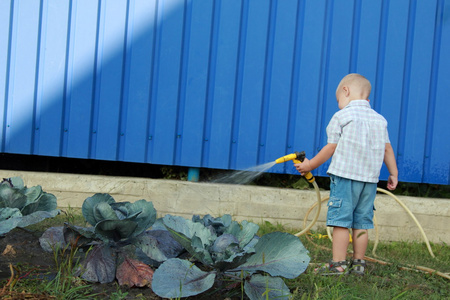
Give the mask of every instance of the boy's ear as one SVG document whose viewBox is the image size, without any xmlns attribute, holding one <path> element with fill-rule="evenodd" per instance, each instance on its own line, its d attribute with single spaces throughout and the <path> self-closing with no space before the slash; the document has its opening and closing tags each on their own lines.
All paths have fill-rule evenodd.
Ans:
<svg viewBox="0 0 450 300">
<path fill-rule="evenodd" d="M 350 90 L 348 86 L 343 86 L 342 88 L 344 92 L 344 94 L 347 98 L 350 94 Z"/>
</svg>

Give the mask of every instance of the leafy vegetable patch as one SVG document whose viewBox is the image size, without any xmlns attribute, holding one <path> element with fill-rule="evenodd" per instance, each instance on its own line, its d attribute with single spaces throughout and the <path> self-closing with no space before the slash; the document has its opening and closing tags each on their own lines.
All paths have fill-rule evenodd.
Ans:
<svg viewBox="0 0 450 300">
<path fill-rule="evenodd" d="M 81 278 L 92 282 L 109 283 L 117 280 L 120 285 L 143 287 L 151 287 L 155 294 L 164 298 L 180 298 L 198 295 L 207 291 L 214 292 L 225 292 L 240 286 L 249 299 L 275 298 L 288 299 L 291 294 L 282 277 L 290 279 L 297 277 L 305 271 L 310 261 L 309 254 L 297 236 L 283 232 L 274 232 L 258 237 L 259 225 L 245 221 L 239 222 L 233 221 L 230 214 L 215 218 L 210 215 L 202 217 L 194 215 L 191 220 L 169 214 L 156 220 L 156 211 L 151 202 L 140 200 L 133 203 L 125 202 L 116 202 L 109 194 L 95 194 L 84 201 L 82 208 L 83 216 L 91 226 L 84 228 L 66 223 L 64 227 L 49 228 L 40 239 L 41 246 L 49 252 L 55 247 L 64 247 L 69 244 L 85 249 L 88 254 L 81 263 L 78 274 Z"/>
<path fill-rule="evenodd" d="M 28 188 L 25 186 L 23 180 L 19 177 L 11 177 L 13 178 L 4 179 L 0 184 L 0 235 L 4 235 L 16 227 L 26 227 L 30 225 L 38 223 L 45 219 L 54 217 L 60 212 L 57 208 L 57 201 L 54 195 L 43 191 L 40 185 Z"/>
</svg>

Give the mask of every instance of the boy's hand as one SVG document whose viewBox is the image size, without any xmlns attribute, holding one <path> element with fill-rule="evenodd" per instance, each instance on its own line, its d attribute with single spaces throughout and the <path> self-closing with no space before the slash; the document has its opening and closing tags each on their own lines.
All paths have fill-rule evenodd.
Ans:
<svg viewBox="0 0 450 300">
<path fill-rule="evenodd" d="M 312 170 L 310 162 L 306 157 L 302 163 L 293 164 L 297 170 L 302 176 L 306 174 Z"/>
<path fill-rule="evenodd" d="M 306 157 L 302 163 L 294 164 L 294 165 L 299 173 L 303 176 L 310 172 L 316 168 L 317 168 L 329 159 L 333 155 L 335 150 L 337 146 L 337 144 L 332 143 L 328 143 L 327 145 L 322 148 L 316 156 L 315 156 L 310 160 L 309 161 Z"/>
<path fill-rule="evenodd" d="M 398 178 L 396 176 L 390 175 L 388 179 L 387 186 L 388 189 L 391 190 L 395 190 L 398 183 Z"/>
</svg>

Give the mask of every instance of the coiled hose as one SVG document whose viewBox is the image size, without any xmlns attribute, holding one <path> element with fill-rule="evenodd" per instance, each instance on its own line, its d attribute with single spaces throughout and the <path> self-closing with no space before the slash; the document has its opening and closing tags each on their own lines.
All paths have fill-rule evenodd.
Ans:
<svg viewBox="0 0 450 300">
<path fill-rule="evenodd" d="M 313 181 L 312 183 L 314 187 L 318 201 L 318 202 L 313 205 L 308 211 L 307 215 L 305 217 L 303 227 L 304 225 L 304 229 L 301 231 L 295 234 L 295 236 L 299 237 L 300 236 L 308 232 L 309 232 L 310 229 L 317 221 L 318 220 L 321 209 L 321 202 L 322 204 L 321 198 L 320 191 L 316 181 Z M 313 219 L 307 227 L 306 225 L 306 219 L 308 216 L 311 210 L 318 205 L 318 208 L 316 214 Z"/>
<path fill-rule="evenodd" d="M 294 235 L 298 237 L 307 233 L 308 233 L 311 228 L 317 221 L 319 217 L 322 203 L 328 200 L 329 196 L 322 199 L 321 197 L 319 188 L 316 182 L 312 182 L 317 198 L 317 202 L 312 205 L 309 209 L 305 215 L 303 225 L 304 229 Z M 431 256 L 435 259 L 435 256 L 432 250 L 428 239 L 422 227 L 415 216 L 410 210 L 400 199 L 390 192 L 381 188 L 377 188 L 377 191 L 386 194 L 391 197 L 395 199 L 398 204 L 407 212 L 416 224 L 420 231 L 424 241 Z M 403 267 L 402 269 L 411 270 L 411 269 L 420 270 L 429 273 L 433 273 L 440 276 L 450 280 L 450 276 L 446 274 L 426 267 L 416 266 L 411 266 L 407 267 Z M 379 241 L 379 237 L 378 224 L 376 219 L 374 215 L 375 239 L 374 245 L 372 253 L 377 258 L 376 249 Z M 390 263 L 377 259 L 366 256 L 365 255 L 365 259 L 385 265 L 390 264 Z M 311 212 L 317 205 L 316 214 L 310 223 L 306 225 L 308 217 Z M 327 227 L 327 232 L 328 236 L 332 241 L 332 237 L 330 227 Z M 332 250 L 323 246 L 315 245 L 329 250 Z"/>
</svg>

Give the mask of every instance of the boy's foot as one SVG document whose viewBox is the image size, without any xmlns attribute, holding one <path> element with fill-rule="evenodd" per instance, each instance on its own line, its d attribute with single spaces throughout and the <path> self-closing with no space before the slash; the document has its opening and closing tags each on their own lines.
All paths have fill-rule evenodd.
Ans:
<svg viewBox="0 0 450 300">
<path fill-rule="evenodd" d="M 347 275 L 348 273 L 348 266 L 347 261 L 343 261 L 335 262 L 331 260 L 328 264 L 322 267 L 315 269 L 315 273 L 325 276 L 332 275 L 343 275 L 341 274 Z"/>
<path fill-rule="evenodd" d="M 351 261 L 350 272 L 352 274 L 363 276 L 365 273 L 366 265 L 366 261 L 362 259 L 354 259 Z"/>
</svg>

